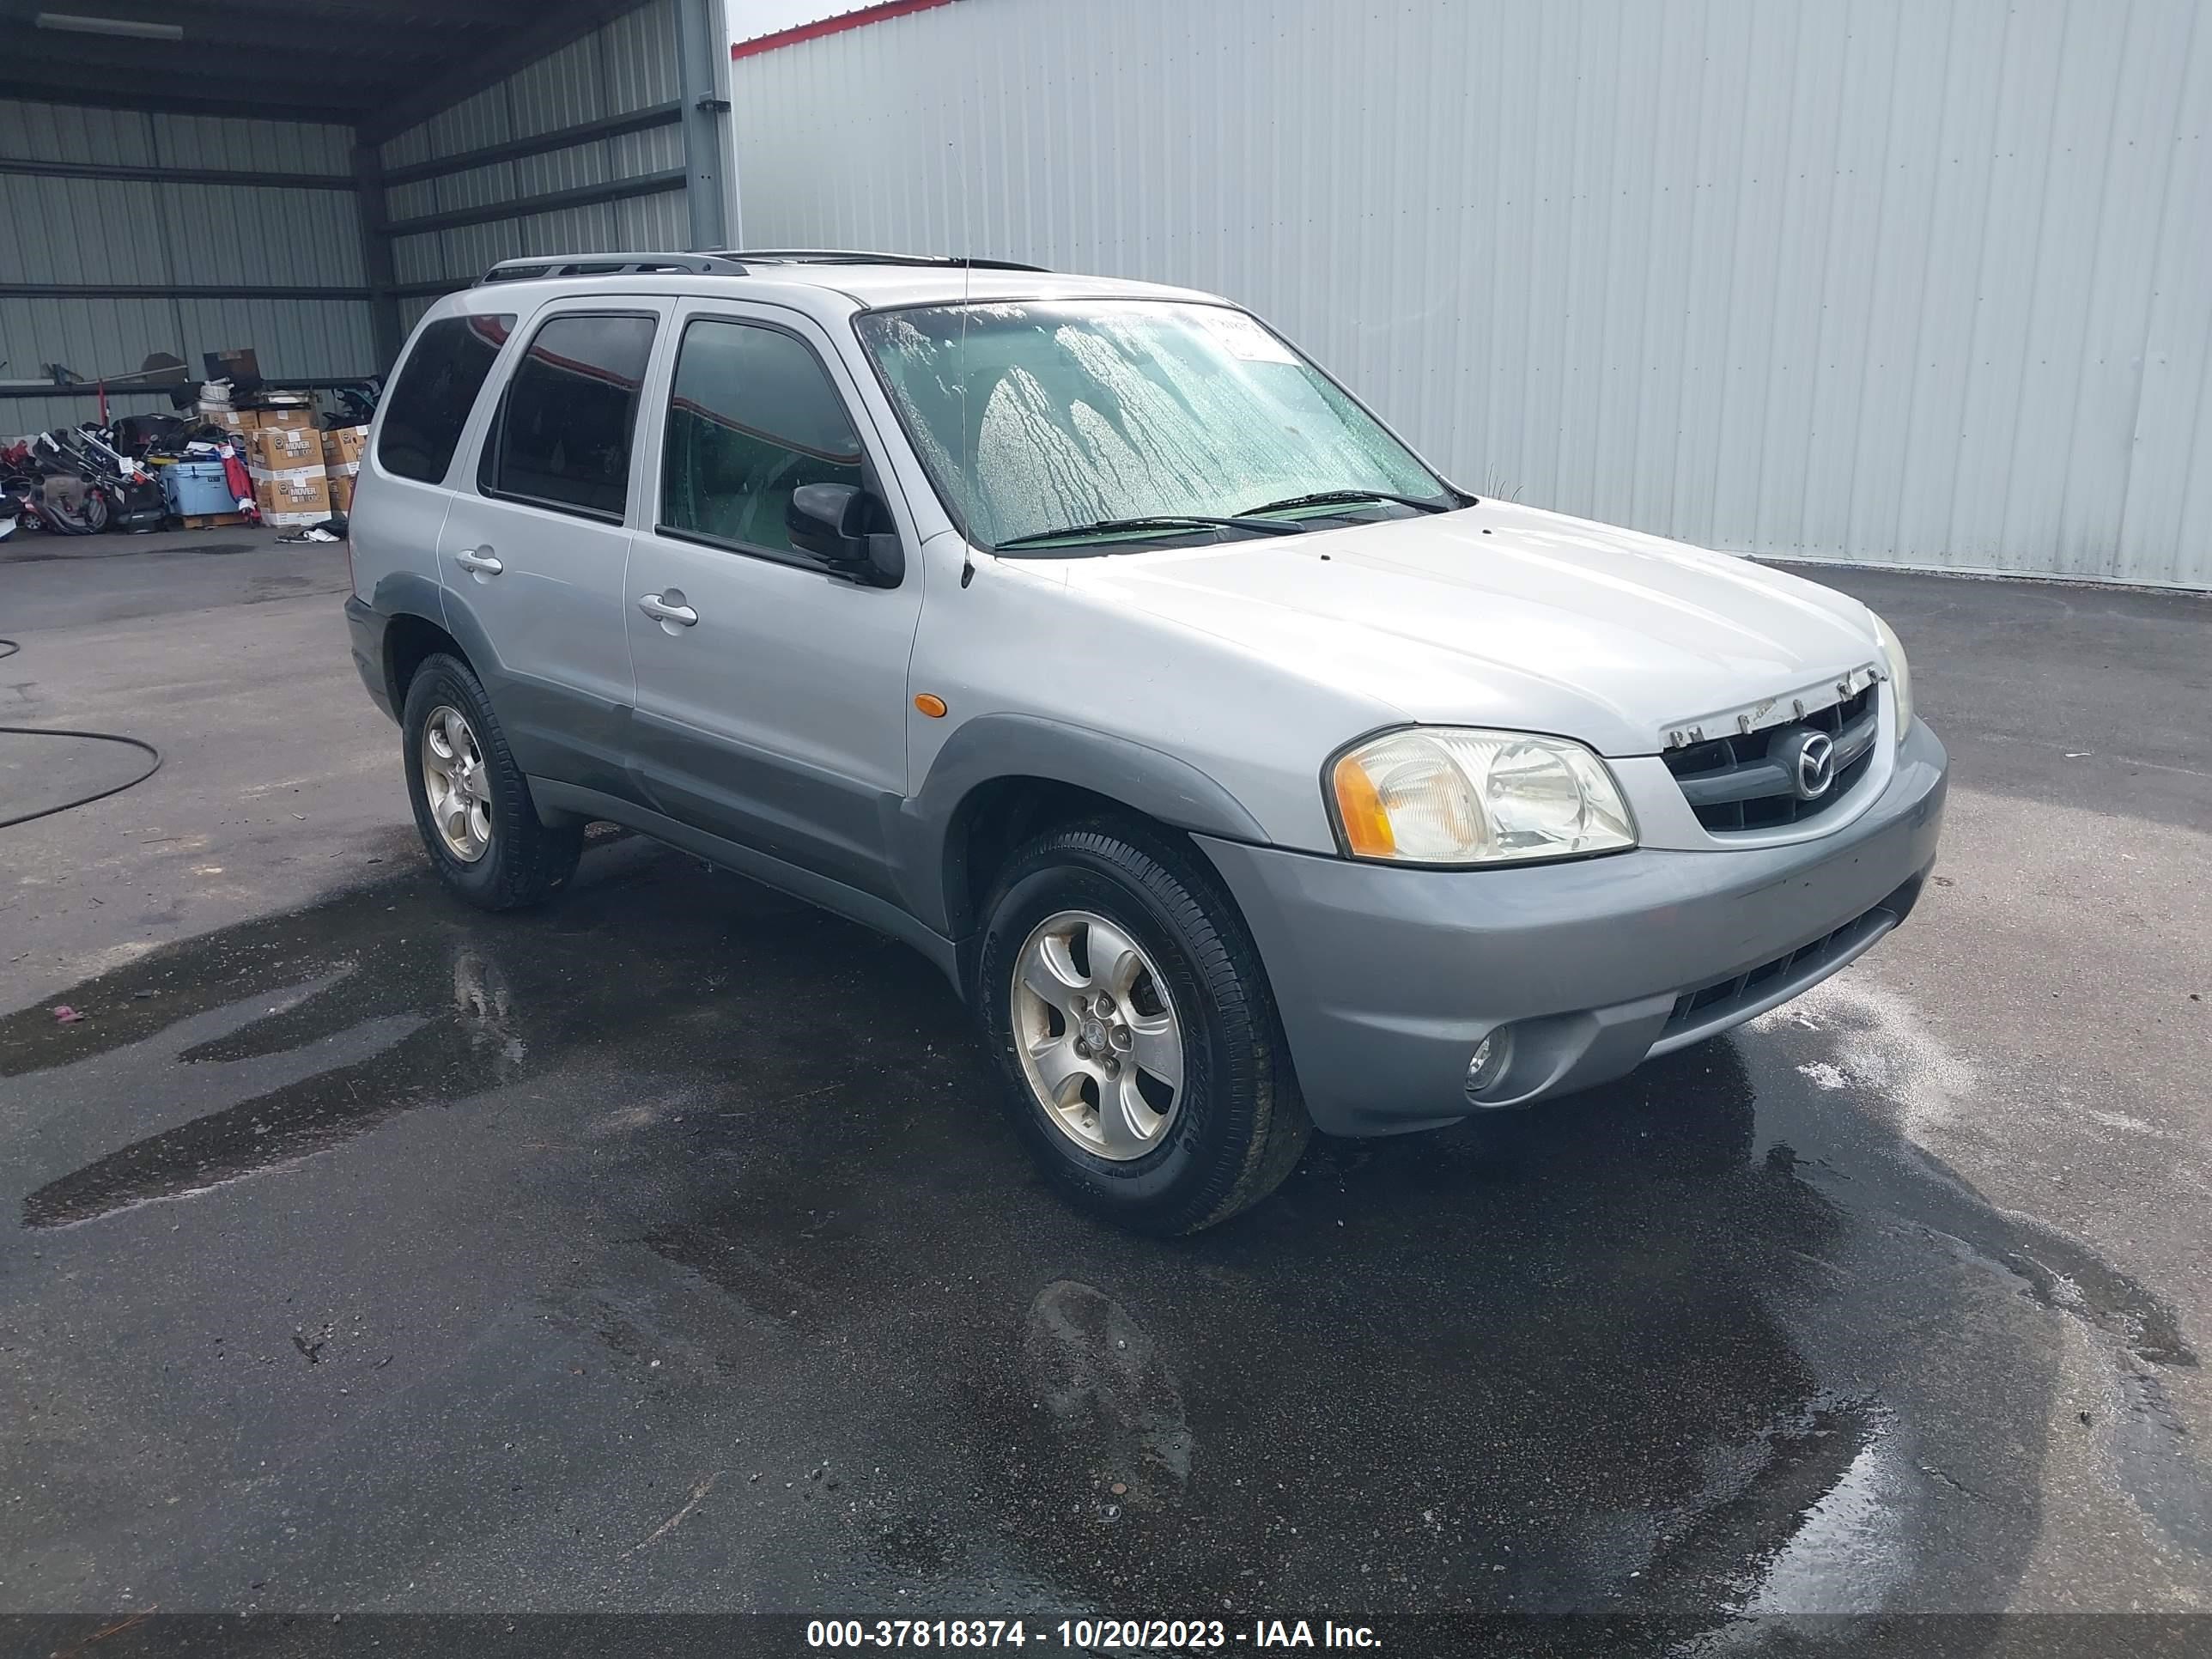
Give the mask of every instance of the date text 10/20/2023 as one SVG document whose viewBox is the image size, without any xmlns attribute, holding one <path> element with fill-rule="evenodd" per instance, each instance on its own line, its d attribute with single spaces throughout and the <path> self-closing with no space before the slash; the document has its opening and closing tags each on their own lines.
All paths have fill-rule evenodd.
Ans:
<svg viewBox="0 0 2212 1659">
<path fill-rule="evenodd" d="M 1370 1627 L 1322 1620 L 1255 1620 L 1245 1627 L 1218 1620 L 1066 1620 L 1032 1626 L 1024 1619 L 810 1620 L 806 1628 L 807 1645 L 817 1649 L 908 1648 L 1023 1648 L 1031 1644 L 1082 1650 L 1207 1650 L 1240 1646 L 1259 1649 L 1377 1649 L 1382 1642 Z"/>
</svg>

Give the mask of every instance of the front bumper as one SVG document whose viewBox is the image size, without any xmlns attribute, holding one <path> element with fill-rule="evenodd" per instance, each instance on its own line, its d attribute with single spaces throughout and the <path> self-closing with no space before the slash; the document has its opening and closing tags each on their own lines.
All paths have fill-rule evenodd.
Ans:
<svg viewBox="0 0 2212 1659">
<path fill-rule="evenodd" d="M 1459 872 L 1384 866 L 1198 838 L 1240 904 L 1267 969 L 1308 1109 L 1318 1127 L 1340 1134 L 1378 1134 L 1433 1127 L 1490 1107 L 1520 1105 L 1613 1079 L 1647 1058 L 1723 1030 L 1800 994 L 1863 951 L 1909 914 L 1936 856 L 1946 787 L 1947 755 L 1932 732 L 1916 722 L 1899 748 L 1887 787 L 1866 812 L 1831 836 L 1788 845 L 1712 851 L 1638 850 L 1620 855 L 1519 869 Z M 1500 1027 L 1509 1028 L 1504 1069 L 1475 1097 L 1465 1088 L 1474 1048 Z"/>
</svg>

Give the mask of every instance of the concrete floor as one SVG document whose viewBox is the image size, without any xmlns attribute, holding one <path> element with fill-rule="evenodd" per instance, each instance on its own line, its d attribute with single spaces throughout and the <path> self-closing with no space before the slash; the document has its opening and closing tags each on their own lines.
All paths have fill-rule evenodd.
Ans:
<svg viewBox="0 0 2212 1659">
<path fill-rule="evenodd" d="M 998 1115 L 954 1000 L 918 960 L 860 931 L 632 839 L 590 852 L 577 892 L 535 916 L 485 919 L 441 897 L 413 848 L 394 732 L 362 696 L 345 653 L 340 553 L 228 532 L 41 562 L 0 547 L 0 722 L 127 731 L 162 748 L 161 771 L 110 800 L 1 833 L 0 1169 L 19 1217 L 0 1249 L 0 1609 L 1012 1611 L 1305 1615 L 1449 1609 L 1642 1611 L 1711 1626 L 1741 1610 L 2212 1611 L 2212 1398 L 2195 1356 L 2211 1325 L 2212 1060 L 2212 600 L 2181 596 L 1813 570 L 1882 610 L 1912 647 L 1920 703 L 1956 761 L 1942 873 L 1910 925 L 1826 988 L 1747 1029 L 1573 1102 L 1399 1143 L 1318 1145 L 1279 1197 L 1229 1227 L 1174 1245 L 1128 1239 L 1068 1213 L 1040 1187 Z M 0 738 L 0 816 L 117 762 L 46 740 Z"/>
</svg>

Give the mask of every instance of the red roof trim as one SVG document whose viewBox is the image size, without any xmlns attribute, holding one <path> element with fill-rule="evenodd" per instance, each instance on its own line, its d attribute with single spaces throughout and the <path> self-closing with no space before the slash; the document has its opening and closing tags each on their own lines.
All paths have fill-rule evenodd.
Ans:
<svg viewBox="0 0 2212 1659">
<path fill-rule="evenodd" d="M 882 3 L 733 44 L 731 52 L 733 61 L 950 3 L 951 0 L 883 0 Z"/>
</svg>

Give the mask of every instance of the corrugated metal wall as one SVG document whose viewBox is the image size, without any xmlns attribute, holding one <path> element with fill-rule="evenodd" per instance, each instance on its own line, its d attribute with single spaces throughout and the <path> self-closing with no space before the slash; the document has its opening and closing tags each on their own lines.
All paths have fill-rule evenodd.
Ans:
<svg viewBox="0 0 2212 1659">
<path fill-rule="evenodd" d="M 653 0 L 495 86 L 385 143 L 380 153 L 386 169 L 401 168 L 672 102 L 680 96 L 675 0 Z M 531 253 L 683 248 L 689 234 L 684 194 L 677 191 L 394 238 L 395 277 L 402 286 L 471 281 L 497 260 Z M 669 125 L 386 189 L 387 212 L 396 221 L 477 207 L 680 168 L 685 166 L 682 129 Z M 403 303 L 402 319 L 410 328 L 434 299 L 416 296 Z"/>
<path fill-rule="evenodd" d="M 740 60 L 732 75 L 745 241 L 967 251 L 1193 284 L 1234 295 L 1278 322 L 1471 488 L 1729 549 L 1798 557 L 2212 587 L 2212 16 L 2198 0 L 968 0 Z"/>
<path fill-rule="evenodd" d="M 88 377 L 134 371 L 151 351 L 175 353 L 197 368 L 206 350 L 252 345 L 265 375 L 296 379 L 368 373 L 374 366 L 355 196 L 348 190 L 46 177 L 0 173 L 0 283 L 157 287 L 322 286 L 354 290 L 356 297 L 327 299 L 51 298 L 0 295 L 0 379 L 36 379 L 42 363 L 59 362 Z M 0 157 L 33 161 L 320 173 L 351 181 L 349 127 L 154 113 L 0 100 Z M 15 433 L 88 418 L 92 400 L 72 397 L 0 401 L 0 430 Z M 167 407 L 166 397 L 119 398 L 118 409 Z"/>
</svg>

